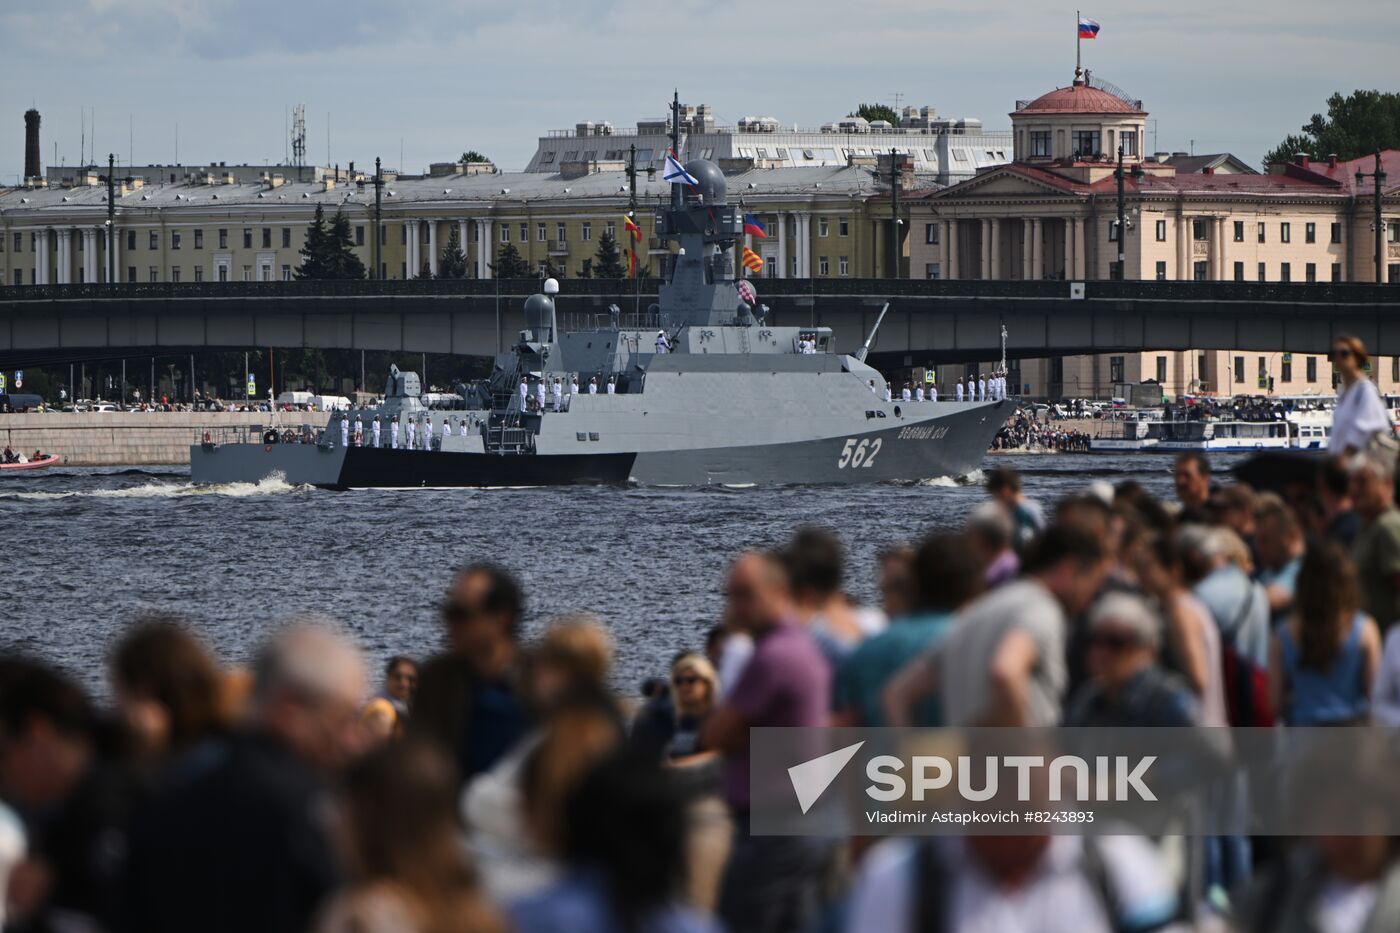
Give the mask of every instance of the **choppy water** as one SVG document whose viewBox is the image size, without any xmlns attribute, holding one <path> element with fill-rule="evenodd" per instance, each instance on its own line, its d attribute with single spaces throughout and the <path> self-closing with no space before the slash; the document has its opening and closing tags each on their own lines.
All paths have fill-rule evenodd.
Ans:
<svg viewBox="0 0 1400 933">
<path fill-rule="evenodd" d="M 660 672 L 674 651 L 697 644 L 719 613 L 721 580 L 727 560 L 743 548 L 776 545 L 804 521 L 838 528 L 850 548 L 852 592 L 863 599 L 875 596 L 871 570 L 879 548 L 955 524 L 985 495 L 979 483 L 941 479 L 914 486 L 665 489 L 647 488 L 325 491 L 272 481 L 216 487 L 191 487 L 186 471 L 158 469 L 63 469 L 0 477 L 0 533 L 5 555 L 0 594 L 0 648 L 18 648 L 60 663 L 102 693 L 107 648 L 134 614 L 154 608 L 188 615 L 226 661 L 243 661 L 281 617 L 310 609 L 337 617 L 376 660 L 394 653 L 429 654 L 440 645 L 434 609 L 453 568 L 477 560 L 495 560 L 518 572 L 526 586 L 530 627 L 557 613 L 586 609 L 610 622 L 617 644 L 620 688 Z M 1094 480 L 1137 480 L 1159 495 L 1170 496 L 1170 458 L 1156 455 L 1043 454 L 990 456 L 985 466 L 1008 465 L 1022 471 L 1028 494 L 1047 503 Z"/>
</svg>

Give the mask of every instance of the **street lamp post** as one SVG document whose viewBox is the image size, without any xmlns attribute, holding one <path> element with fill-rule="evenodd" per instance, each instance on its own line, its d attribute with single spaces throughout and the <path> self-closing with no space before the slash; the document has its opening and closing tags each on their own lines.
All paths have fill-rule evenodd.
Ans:
<svg viewBox="0 0 1400 933">
<path fill-rule="evenodd" d="M 1144 174 L 1140 166 L 1134 165 L 1131 170 L 1124 171 L 1124 149 L 1120 143 L 1117 154 L 1117 164 L 1114 174 L 1116 181 L 1117 211 L 1115 225 L 1117 244 L 1117 259 L 1113 267 L 1111 278 L 1122 281 L 1126 276 L 1125 249 L 1126 232 L 1129 225 L 1126 214 L 1125 180 L 1128 176 L 1139 180 Z"/>
<path fill-rule="evenodd" d="M 116 282 L 115 247 L 117 233 L 115 223 L 115 201 L 114 154 L 109 153 L 109 167 L 107 175 L 107 240 L 106 244 L 109 286 L 114 286 Z"/>
<path fill-rule="evenodd" d="M 1363 184 L 1366 178 L 1372 178 L 1374 185 L 1373 193 L 1375 254 L 1375 283 L 1380 284 L 1384 282 L 1384 229 L 1382 209 L 1383 188 L 1387 175 L 1382 168 L 1381 150 L 1377 149 L 1375 153 L 1375 167 L 1373 172 L 1368 173 L 1357 171 L 1355 177 L 1358 188 Z"/>
</svg>

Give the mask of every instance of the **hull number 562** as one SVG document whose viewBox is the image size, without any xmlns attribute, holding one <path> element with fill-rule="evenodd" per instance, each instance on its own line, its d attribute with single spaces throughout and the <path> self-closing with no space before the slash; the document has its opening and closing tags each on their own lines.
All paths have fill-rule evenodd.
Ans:
<svg viewBox="0 0 1400 933">
<path fill-rule="evenodd" d="M 867 439 L 848 438 L 845 443 L 837 464 L 839 469 L 852 468 L 869 468 L 873 466 L 882 445 L 883 438 Z"/>
</svg>

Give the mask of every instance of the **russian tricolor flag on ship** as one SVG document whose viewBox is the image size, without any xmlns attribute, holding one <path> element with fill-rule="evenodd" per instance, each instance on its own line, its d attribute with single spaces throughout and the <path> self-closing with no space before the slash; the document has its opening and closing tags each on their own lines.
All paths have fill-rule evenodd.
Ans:
<svg viewBox="0 0 1400 933">
<path fill-rule="evenodd" d="M 1100 25 L 1098 22 L 1088 18 L 1080 17 L 1078 24 L 1078 35 L 1080 39 L 1095 39 L 1100 30 Z"/>
<path fill-rule="evenodd" d="M 744 233 L 762 238 L 766 238 L 766 228 L 753 214 L 744 213 Z"/>
</svg>

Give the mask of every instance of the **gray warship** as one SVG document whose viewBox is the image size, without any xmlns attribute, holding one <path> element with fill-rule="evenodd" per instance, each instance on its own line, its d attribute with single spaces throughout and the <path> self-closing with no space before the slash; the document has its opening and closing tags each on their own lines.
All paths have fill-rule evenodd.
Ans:
<svg viewBox="0 0 1400 933">
<path fill-rule="evenodd" d="M 496 357 L 490 377 L 468 387 L 461 410 L 433 411 L 424 406 L 417 374 L 392 371 L 378 409 L 334 413 L 323 432 L 270 429 L 247 443 L 223 443 L 207 436 L 191 447 L 191 479 L 196 483 L 256 482 L 279 473 L 290 483 L 332 488 L 502 486 L 585 484 L 699 485 L 832 484 L 908 481 L 967 474 L 976 469 L 1009 411 L 1008 401 L 905 401 L 865 359 L 879 323 L 854 355 L 836 353 L 830 328 L 775 325 L 737 276 L 733 253 L 743 237 L 743 210 L 728 204 L 725 177 L 716 164 L 700 158 L 684 165 L 687 181 L 674 183 L 670 202 L 657 212 L 657 235 L 677 245 L 656 305 L 644 320 L 626 321 L 615 305 L 607 321 L 564 332 L 558 327 L 558 284 L 551 279 L 524 303 L 525 328 L 509 351 Z"/>
</svg>

